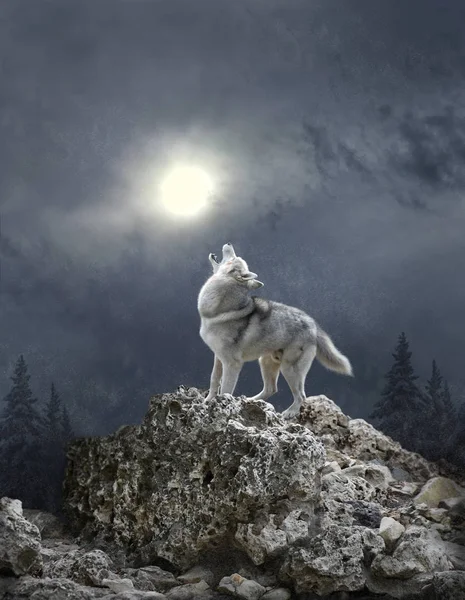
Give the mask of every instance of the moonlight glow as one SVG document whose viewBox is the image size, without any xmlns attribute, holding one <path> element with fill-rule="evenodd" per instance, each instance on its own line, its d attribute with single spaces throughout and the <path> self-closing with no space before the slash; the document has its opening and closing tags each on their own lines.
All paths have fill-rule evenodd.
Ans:
<svg viewBox="0 0 465 600">
<path fill-rule="evenodd" d="M 209 177 L 202 169 L 195 167 L 179 167 L 170 172 L 161 185 L 162 202 L 166 209 L 171 213 L 182 216 L 192 216 L 196 214 L 206 207 L 210 195 L 212 191 L 212 183 Z"/>
</svg>

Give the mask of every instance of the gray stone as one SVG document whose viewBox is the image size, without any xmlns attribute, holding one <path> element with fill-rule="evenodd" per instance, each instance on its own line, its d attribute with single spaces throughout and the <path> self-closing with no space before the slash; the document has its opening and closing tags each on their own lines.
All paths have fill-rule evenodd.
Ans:
<svg viewBox="0 0 465 600">
<path fill-rule="evenodd" d="M 8 589 L 2 600 L 90 600 L 107 598 L 108 590 L 79 585 L 75 582 L 64 578 L 47 578 L 39 579 L 34 577 L 26 576 L 20 578 L 15 584 Z M 111 595 L 112 600 L 118 600 L 117 596 Z"/>
<path fill-rule="evenodd" d="M 201 581 L 206 581 L 211 588 L 215 582 L 215 577 L 213 572 L 209 569 L 200 565 L 196 565 L 181 575 L 176 578 L 183 583 L 197 583 Z"/>
<path fill-rule="evenodd" d="M 246 600 L 258 600 L 263 596 L 266 591 L 266 589 L 255 581 L 246 579 L 237 573 L 230 576 L 222 578 L 218 586 L 218 591 L 223 592 L 232 596 Z"/>
<path fill-rule="evenodd" d="M 57 560 L 46 565 L 46 576 L 56 578 L 61 577 L 70 579 L 84 586 L 104 586 L 103 580 L 114 579 L 118 579 L 117 575 L 113 572 L 114 566 L 112 560 L 101 550 L 96 549 L 88 552 L 81 550 L 70 552 Z"/>
<path fill-rule="evenodd" d="M 459 600 L 465 598 L 465 571 L 457 571 L 455 572 L 443 572 L 434 574 L 432 582 L 432 588 L 434 589 L 437 600 Z"/>
<path fill-rule="evenodd" d="M 123 592 L 130 591 L 134 590 L 134 585 L 132 580 L 128 578 L 119 578 L 117 579 L 103 579 L 101 583 L 103 587 L 104 586 L 109 588 L 112 592 L 117 593 Z"/>
<path fill-rule="evenodd" d="M 205 598 L 205 592 L 210 589 L 210 586 L 204 580 L 194 583 L 189 583 L 171 588 L 166 594 L 166 595 L 169 600 L 194 600 L 202 598 Z"/>
<path fill-rule="evenodd" d="M 340 590 L 351 591 L 358 591 L 363 589 L 366 581 L 365 572 L 365 563 L 384 549 L 384 541 L 370 529 L 356 526 L 352 527 L 331 526 L 311 539 L 305 547 L 294 547 L 290 549 L 289 554 L 280 572 L 281 577 L 284 581 L 288 579 L 294 583 L 297 593 L 313 593 L 324 596 Z"/>
<path fill-rule="evenodd" d="M 290 600 L 292 595 L 290 590 L 286 588 L 280 587 L 279 588 L 275 588 L 267 592 L 262 596 L 261 600 Z"/>
<path fill-rule="evenodd" d="M 437 508 L 440 502 L 449 498 L 460 496 L 465 497 L 465 489 L 460 486 L 450 479 L 445 477 L 434 477 L 425 483 L 425 484 L 419 493 L 414 499 L 415 505 L 425 504 L 431 508 Z"/>
<path fill-rule="evenodd" d="M 379 530 L 379 534 L 383 539 L 385 543 L 388 550 L 392 549 L 405 531 L 405 527 L 400 523 L 394 519 L 390 517 L 383 517 L 380 524 Z"/>
<path fill-rule="evenodd" d="M 19 500 L 2 497 L 0 501 L 0 572 L 4 575 L 14 575 L 18 576 L 27 574 L 40 575 L 43 569 L 43 560 L 41 554 L 41 537 L 38 528 L 23 517 L 22 504 Z"/>
<path fill-rule="evenodd" d="M 127 568 L 121 570 L 121 573 L 133 581 L 135 588 L 145 591 L 154 591 L 164 593 L 170 589 L 179 585 L 179 583 L 173 574 L 160 568 L 160 567 L 151 565 L 137 569 Z"/>
<path fill-rule="evenodd" d="M 379 554 L 373 561 L 371 569 L 375 576 L 386 578 L 407 579 L 417 574 L 448 570 L 451 566 L 446 554 L 444 543 L 436 531 L 418 526 L 411 526 L 405 532 L 401 540 L 393 552 L 392 556 Z"/>
</svg>

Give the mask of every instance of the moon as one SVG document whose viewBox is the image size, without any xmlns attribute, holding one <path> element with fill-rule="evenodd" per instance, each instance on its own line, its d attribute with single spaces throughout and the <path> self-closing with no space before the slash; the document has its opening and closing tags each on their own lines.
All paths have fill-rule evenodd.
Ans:
<svg viewBox="0 0 465 600">
<path fill-rule="evenodd" d="M 199 167 L 186 166 L 174 168 L 166 177 L 161 184 L 161 190 L 162 202 L 166 210 L 175 215 L 186 217 L 194 216 L 206 208 L 213 189 L 213 185 L 211 180 L 207 173 Z"/>
</svg>

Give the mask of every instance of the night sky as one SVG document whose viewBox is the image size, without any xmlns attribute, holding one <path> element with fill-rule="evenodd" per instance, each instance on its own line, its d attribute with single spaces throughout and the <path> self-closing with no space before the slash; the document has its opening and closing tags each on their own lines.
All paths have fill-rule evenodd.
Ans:
<svg viewBox="0 0 465 600">
<path fill-rule="evenodd" d="M 33 391 L 45 402 L 52 379 L 69 408 L 77 430 L 84 433 L 103 433 L 142 417 L 151 394 L 174 390 L 180 384 L 208 387 L 213 355 L 198 336 L 197 293 L 210 272 L 208 255 L 230 240 L 265 284 L 259 295 L 298 306 L 316 318 L 353 363 L 357 377 L 353 382 L 314 365 L 307 380 L 307 394 L 326 392 L 352 416 L 364 416 L 371 407 L 346 394 L 363 388 L 364 377 L 385 373 L 399 332 L 406 330 L 419 376 L 424 380 L 435 357 L 457 400 L 465 397 L 465 6 L 462 0 L 186 0 L 3 0 L 0 5 L 0 201 L 1 223 L 0 342 L 0 395 L 7 393 L 14 362 L 22 352 L 31 370 Z M 193 218 L 171 216 L 160 205 L 160 182 L 176 164 L 195 164 L 210 175 L 215 188 L 208 208 Z M 243 371 L 236 393 L 256 394 L 261 388 L 258 363 L 249 363 Z M 283 379 L 273 400 L 281 410 L 292 401 Z"/>
</svg>

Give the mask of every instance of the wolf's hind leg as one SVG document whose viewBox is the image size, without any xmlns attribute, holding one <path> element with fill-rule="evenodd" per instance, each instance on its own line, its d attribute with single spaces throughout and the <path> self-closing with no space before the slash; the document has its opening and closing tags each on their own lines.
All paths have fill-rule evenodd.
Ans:
<svg viewBox="0 0 465 600">
<path fill-rule="evenodd" d="M 278 391 L 277 385 L 280 369 L 280 362 L 271 355 L 262 355 L 259 359 L 259 363 L 264 387 L 260 393 L 252 397 L 247 398 L 250 400 L 266 400 Z"/>
<path fill-rule="evenodd" d="M 210 400 L 218 395 L 221 382 L 223 367 L 221 362 L 215 354 L 214 358 L 214 362 L 213 369 L 211 374 L 210 383 L 210 387 L 209 392 L 205 400 Z"/>
<path fill-rule="evenodd" d="M 284 355 L 281 367 L 281 371 L 289 386 L 293 395 L 293 404 L 281 414 L 286 419 L 291 419 L 299 414 L 301 406 L 306 397 L 305 392 L 305 379 L 316 355 L 316 346 L 311 346 L 304 349 L 299 357 L 295 360 L 287 360 Z"/>
</svg>

